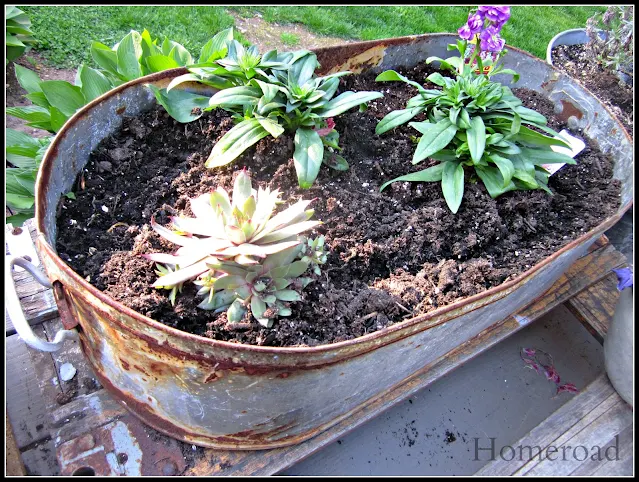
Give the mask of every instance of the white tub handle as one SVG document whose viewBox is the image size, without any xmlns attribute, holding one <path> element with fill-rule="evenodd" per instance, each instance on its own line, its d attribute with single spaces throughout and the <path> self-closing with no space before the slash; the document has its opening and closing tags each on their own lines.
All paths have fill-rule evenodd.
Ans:
<svg viewBox="0 0 639 482">
<path fill-rule="evenodd" d="M 52 285 L 44 274 L 30 262 L 22 257 L 16 256 L 6 256 L 5 283 L 5 289 L 6 309 L 17 332 L 26 344 L 36 349 L 47 352 L 52 352 L 57 351 L 62 348 L 63 343 L 66 339 L 77 338 L 77 330 L 60 330 L 55 336 L 54 340 L 51 342 L 46 341 L 35 335 L 24 315 L 16 289 L 12 274 L 13 266 L 16 265 L 21 267 L 28 272 L 41 284 L 47 288 L 51 288 Z"/>
</svg>

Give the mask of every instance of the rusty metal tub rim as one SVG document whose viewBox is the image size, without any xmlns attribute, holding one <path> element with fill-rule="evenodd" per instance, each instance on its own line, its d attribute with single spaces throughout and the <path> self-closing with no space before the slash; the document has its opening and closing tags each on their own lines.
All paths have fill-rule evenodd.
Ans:
<svg viewBox="0 0 639 482">
<path fill-rule="evenodd" d="M 54 158 L 61 138 L 69 130 L 95 106 L 104 100 L 134 85 L 160 81 L 188 72 L 186 68 L 181 67 L 148 75 L 123 84 L 95 99 L 74 114 L 57 134 L 45 154 L 36 180 L 36 223 L 38 248 L 43 250 L 55 264 L 79 286 L 108 306 L 168 335 L 214 347 L 218 347 L 241 351 L 269 354 L 296 353 L 320 353 L 352 347 L 386 337 L 391 333 L 408 328 L 456 309 L 460 309 L 489 297 L 496 296 L 523 281 L 549 264 L 564 253 L 571 250 L 597 233 L 602 233 L 617 223 L 625 212 L 633 206 L 632 200 L 620 207 L 617 213 L 514 278 L 506 282 L 482 292 L 390 326 L 381 330 L 349 340 L 310 347 L 299 346 L 285 347 L 269 347 L 215 340 L 176 329 L 143 315 L 108 296 L 89 283 L 62 260 L 47 240 L 48 236 L 44 220 L 44 208 L 42 204 L 51 173 L 50 159 Z M 445 37 L 457 34 L 440 33 L 409 36 L 345 44 L 345 48 L 353 52 L 363 52 L 373 47 L 402 43 L 411 43 L 426 37 Z M 518 48 L 507 46 L 512 50 L 542 62 L 544 61 Z M 619 122 L 617 122 L 628 140 L 632 143 L 632 138 Z M 314 50 L 320 57 L 323 52 L 334 47 L 326 47 Z M 601 106 L 616 120 L 616 116 L 600 101 Z M 429 329 L 448 320 L 442 321 L 428 326 L 423 329 Z M 553 66 L 548 66 L 560 75 L 565 75 Z M 577 82 L 580 87 L 596 98 L 590 91 Z"/>
</svg>

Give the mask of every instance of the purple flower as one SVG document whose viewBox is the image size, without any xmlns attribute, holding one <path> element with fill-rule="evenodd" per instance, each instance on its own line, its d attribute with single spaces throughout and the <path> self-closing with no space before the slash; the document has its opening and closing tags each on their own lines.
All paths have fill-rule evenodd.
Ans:
<svg viewBox="0 0 639 482">
<path fill-rule="evenodd" d="M 501 27 L 510 17 L 510 6 L 478 6 L 478 14 L 483 18 L 485 18 L 497 25 Z"/>
<path fill-rule="evenodd" d="M 463 26 L 458 29 L 458 33 L 459 37 L 465 40 L 470 40 L 473 36 L 474 35 L 467 24 L 464 24 Z"/>
<path fill-rule="evenodd" d="M 628 287 L 633 287 L 633 274 L 631 268 L 625 267 L 627 268 L 613 269 L 616 274 L 618 279 L 618 283 L 617 287 L 618 291 L 622 291 L 624 289 Z"/>
<path fill-rule="evenodd" d="M 499 34 L 490 35 L 488 32 L 488 29 L 485 29 L 480 36 L 480 47 L 482 51 L 497 52 L 502 51 L 505 45 L 505 40 L 499 36 Z"/>
<path fill-rule="evenodd" d="M 469 15 L 468 19 L 467 24 L 472 34 L 474 35 L 480 32 L 484 24 L 484 20 L 478 13 L 473 15 Z"/>
</svg>

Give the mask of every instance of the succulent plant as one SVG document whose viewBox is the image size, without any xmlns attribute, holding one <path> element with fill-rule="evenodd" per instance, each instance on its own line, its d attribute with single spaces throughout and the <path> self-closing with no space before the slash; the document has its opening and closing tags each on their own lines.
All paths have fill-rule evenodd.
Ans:
<svg viewBox="0 0 639 482">
<path fill-rule="evenodd" d="M 156 253 L 141 255 L 158 264 L 158 279 L 153 283 L 153 287 L 171 290 L 169 298 L 173 304 L 184 282 L 191 280 L 200 287 L 197 295 L 206 297 L 198 306 L 203 309 L 220 311 L 228 308 L 229 322 L 237 322 L 245 316 L 249 306 L 254 317 L 263 325 L 270 327 L 275 317 L 291 315 L 291 311 L 287 303 L 301 300 L 301 291 L 313 278 L 301 276 L 310 268 L 316 275 L 320 274 L 319 266 L 326 261 L 324 236 L 309 240 L 299 234 L 320 225 L 320 221 L 309 221 L 315 210 L 306 209 L 311 201 L 303 200 L 274 215 L 277 204 L 281 203 L 279 190 L 262 189 L 254 190 L 247 172 L 242 170 L 235 180 L 232 197 L 221 187 L 210 193 L 191 199 L 191 209 L 195 217 L 171 217 L 172 229 L 160 225 L 152 218 L 151 227 L 164 238 L 181 247 L 174 254 Z"/>
</svg>

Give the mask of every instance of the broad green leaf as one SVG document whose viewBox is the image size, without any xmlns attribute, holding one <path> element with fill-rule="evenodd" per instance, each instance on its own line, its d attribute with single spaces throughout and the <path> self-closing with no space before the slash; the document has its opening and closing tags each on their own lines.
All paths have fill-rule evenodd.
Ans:
<svg viewBox="0 0 639 482">
<path fill-rule="evenodd" d="M 312 77 L 318 65 L 317 56 L 314 54 L 309 52 L 308 54 L 295 61 L 288 71 L 289 79 L 292 79 L 296 84 L 301 86 L 307 83 Z"/>
<path fill-rule="evenodd" d="M 160 89 L 150 84 L 146 85 L 153 91 L 157 100 L 176 121 L 183 123 L 187 123 L 197 119 L 201 116 L 203 112 L 208 106 L 209 98 L 205 96 L 184 91 L 179 89 L 175 89 L 169 92 Z"/>
<path fill-rule="evenodd" d="M 546 136 L 524 126 L 520 126 L 520 131 L 515 137 L 514 135 L 514 140 L 533 145 L 539 145 L 546 146 L 555 145 L 570 148 L 570 146 L 560 139 Z"/>
<path fill-rule="evenodd" d="M 485 149 L 486 141 L 486 128 L 482 119 L 481 116 L 476 116 L 472 118 L 471 117 L 470 128 L 466 130 L 468 146 L 474 164 L 478 163 L 482 157 Z"/>
<path fill-rule="evenodd" d="M 521 128 L 521 117 L 519 114 L 515 113 L 513 117 L 513 120 L 510 131 L 512 135 L 517 135 L 519 132 Z"/>
<path fill-rule="evenodd" d="M 63 113 L 56 107 L 52 106 L 50 109 L 51 121 L 51 126 L 54 132 L 58 132 L 66 122 L 69 117 Z"/>
<path fill-rule="evenodd" d="M 173 58 L 180 66 L 184 66 L 194 63 L 191 55 L 186 48 L 175 41 L 174 45 L 169 54 L 169 57 Z"/>
<path fill-rule="evenodd" d="M 49 110 L 38 106 L 26 106 L 24 107 L 6 107 L 5 114 L 11 116 L 15 117 L 31 122 L 46 122 L 50 120 L 50 115 Z"/>
<path fill-rule="evenodd" d="M 46 108 L 47 110 L 50 106 L 50 104 L 46 98 L 46 97 L 43 92 L 39 91 L 41 92 L 35 92 L 25 95 L 25 97 L 29 100 L 35 105 Z"/>
<path fill-rule="evenodd" d="M 435 84 L 443 87 L 446 86 L 446 81 L 445 81 L 443 76 L 438 72 L 434 72 L 427 76 L 427 80 Z"/>
<path fill-rule="evenodd" d="M 256 117 L 243 121 L 235 126 L 224 135 L 215 145 L 205 164 L 206 167 L 217 167 L 225 165 L 236 159 L 240 154 L 263 138 L 270 134 L 262 126 Z"/>
<path fill-rule="evenodd" d="M 85 105 L 86 101 L 84 95 L 79 87 L 73 85 L 68 82 L 59 80 L 53 80 L 49 81 L 43 81 L 40 85 L 45 96 L 52 107 L 56 107 L 65 115 L 70 117 L 79 109 Z"/>
<path fill-rule="evenodd" d="M 214 107 L 233 107 L 247 105 L 256 105 L 259 101 L 262 95 L 261 89 L 255 87 L 243 86 L 239 86 L 219 91 L 215 95 L 210 98 L 209 106 Z"/>
<path fill-rule="evenodd" d="M 448 206 L 454 214 L 457 213 L 462 200 L 464 189 L 464 173 L 463 164 L 454 162 L 445 162 L 443 167 L 441 184 L 444 197 Z"/>
<path fill-rule="evenodd" d="M 233 27 L 220 31 L 203 46 L 198 61 L 198 63 L 212 62 L 222 58 L 227 54 L 227 42 L 233 40 Z"/>
<path fill-rule="evenodd" d="M 80 73 L 81 85 L 81 90 L 87 103 L 93 100 L 107 92 L 113 88 L 113 86 L 109 80 L 99 71 L 83 65 Z"/>
<path fill-rule="evenodd" d="M 264 102 L 266 104 L 270 103 L 275 97 L 280 90 L 278 86 L 276 85 L 261 81 L 257 79 L 251 80 L 256 83 L 261 90 L 263 94 Z"/>
<path fill-rule="evenodd" d="M 335 170 L 340 171 L 346 171 L 349 169 L 349 165 L 347 161 L 340 155 L 334 152 L 324 151 L 323 162 L 325 164 L 329 167 Z"/>
<path fill-rule="evenodd" d="M 404 124 L 424 110 L 424 107 L 415 107 L 417 108 L 399 110 L 393 111 L 386 115 L 377 125 L 375 129 L 376 134 L 380 135 L 396 127 Z"/>
<path fill-rule="evenodd" d="M 142 76 L 141 66 L 139 60 L 142 54 L 141 37 L 139 33 L 135 31 L 130 31 L 120 42 L 116 50 L 117 62 L 117 72 L 127 80 L 132 80 Z"/>
<path fill-rule="evenodd" d="M 522 181 L 533 189 L 539 187 L 534 175 L 522 170 L 516 169 L 513 174 L 513 178 L 518 179 Z"/>
<path fill-rule="evenodd" d="M 425 90 L 422 85 L 409 79 L 393 70 L 390 70 L 383 72 L 376 77 L 375 81 L 379 82 L 382 81 L 401 81 L 406 83 L 416 88 L 421 92 Z"/>
<path fill-rule="evenodd" d="M 392 183 L 401 181 L 420 182 L 432 182 L 441 181 L 443 169 L 445 163 L 440 163 L 423 170 L 398 177 L 383 184 L 380 188 L 380 192 L 384 190 L 389 185 Z"/>
<path fill-rule="evenodd" d="M 256 117 L 264 129 L 269 132 L 270 135 L 276 138 L 284 132 L 284 128 L 276 122 L 268 118 L 262 117 Z"/>
<path fill-rule="evenodd" d="M 180 67 L 180 64 L 176 60 L 171 57 L 160 54 L 155 55 L 151 55 L 146 58 L 146 64 L 150 72 L 158 72 L 174 68 Z M 177 79 L 173 79 L 172 83 Z M 167 90 L 171 90 L 168 87 Z M 191 74 L 185 74 L 188 75 L 193 75 Z"/>
<path fill-rule="evenodd" d="M 118 77 L 122 77 L 119 73 L 117 67 L 117 55 L 115 51 L 100 42 L 94 41 L 91 45 L 91 53 L 92 57 L 99 67 L 112 74 Z"/>
<path fill-rule="evenodd" d="M 503 180 L 503 188 L 510 184 L 515 171 L 515 169 L 511 161 L 508 159 L 495 154 L 492 154 L 487 157 L 497 166 L 502 176 Z"/>
<path fill-rule="evenodd" d="M 452 124 L 447 116 L 437 123 L 433 124 L 426 122 L 408 124 L 424 133 L 418 144 L 413 157 L 412 163 L 416 164 L 430 156 L 445 148 L 455 136 L 457 129 L 456 125 Z"/>
<path fill-rule="evenodd" d="M 42 90 L 40 86 L 41 81 L 38 75 L 33 71 L 18 64 L 14 63 L 15 72 L 16 78 L 21 86 L 27 93 L 31 94 L 37 92 L 41 92 Z"/>
<path fill-rule="evenodd" d="M 548 149 L 534 149 L 522 147 L 521 150 L 521 155 L 525 158 L 536 164 L 548 164 L 557 163 L 576 164 L 576 161 L 571 156 Z"/>
<path fill-rule="evenodd" d="M 475 166 L 475 171 L 479 177 L 481 179 L 489 194 L 493 199 L 509 191 L 515 190 L 516 188 L 515 184 L 511 181 L 507 186 L 504 186 L 504 181 L 500 172 L 497 168 L 490 166 Z"/>
<path fill-rule="evenodd" d="M 9 128 L 7 128 L 5 132 L 6 132 L 6 146 L 21 146 L 27 148 L 33 149 L 34 155 L 41 146 L 35 139 L 24 132 Z"/>
<path fill-rule="evenodd" d="M 355 92 L 347 91 L 333 99 L 315 112 L 314 113 L 323 118 L 327 118 L 336 116 L 350 109 L 359 105 L 384 96 L 379 92 L 368 92 L 364 91 L 360 92 Z"/>
<path fill-rule="evenodd" d="M 538 125 L 546 125 L 547 121 L 546 117 L 539 113 L 533 110 L 520 105 L 515 107 L 514 110 L 521 118 L 532 122 Z"/>
<path fill-rule="evenodd" d="M 295 148 L 293 157 L 298 179 L 299 186 L 304 189 L 310 188 L 317 176 L 322 163 L 324 148 L 322 141 L 319 135 L 315 130 L 306 128 L 298 128 L 295 134 L 294 141 Z"/>
</svg>

